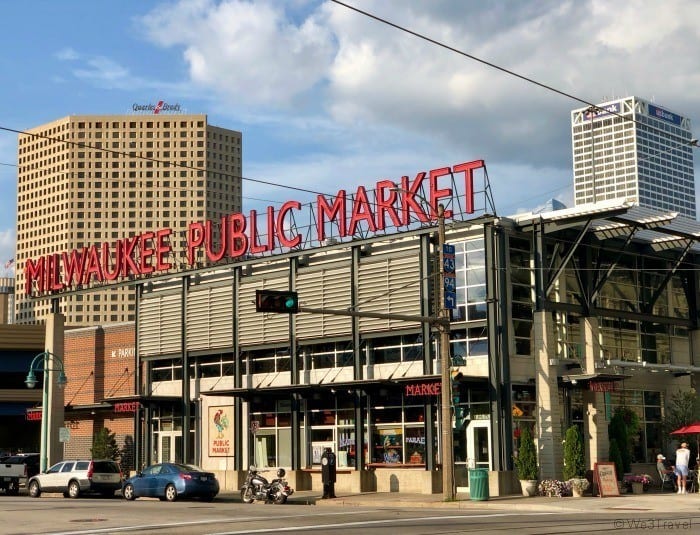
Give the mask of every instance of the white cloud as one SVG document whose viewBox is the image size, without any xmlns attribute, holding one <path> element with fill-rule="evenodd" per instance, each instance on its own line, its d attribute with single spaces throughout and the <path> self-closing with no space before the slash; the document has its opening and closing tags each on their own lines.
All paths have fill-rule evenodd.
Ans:
<svg viewBox="0 0 700 535">
<path fill-rule="evenodd" d="M 161 46 L 180 48 L 193 82 L 218 94 L 234 111 L 254 120 L 254 116 L 284 109 L 288 121 L 296 114 L 324 115 L 350 138 L 365 138 L 365 129 L 383 130 L 387 137 L 397 130 L 451 152 L 458 148 L 511 165 L 554 166 L 563 170 L 570 166 L 569 111 L 580 103 L 425 41 L 330 2 L 198 1 L 161 5 L 141 19 L 151 40 Z M 472 2 L 385 0 L 357 0 L 351 4 L 474 56 L 592 102 L 629 93 L 653 99 L 686 113 L 700 115 L 700 97 L 688 89 L 700 76 L 693 52 L 700 40 L 694 21 L 700 20 L 700 6 L 675 0 L 668 2 L 635 1 L 620 5 L 603 0 L 526 2 Z M 368 150 L 368 144 L 356 144 L 357 150 Z"/>
<path fill-rule="evenodd" d="M 66 47 L 56 52 L 55 57 L 62 61 L 74 61 L 80 59 L 80 55 L 77 51 L 70 47 Z"/>
<path fill-rule="evenodd" d="M 179 46 L 183 48 L 183 57 L 188 65 L 192 80 L 201 86 L 213 89 L 227 101 L 242 104 L 264 105 L 284 108 L 295 102 L 298 96 L 312 90 L 322 80 L 332 60 L 333 50 L 331 34 L 313 15 L 295 25 L 284 13 L 285 4 L 277 2 L 249 2 L 236 0 L 217 3 L 200 0 L 192 2 L 181 1 L 173 5 L 160 6 L 144 17 L 142 23 L 153 42 L 163 46 Z"/>
</svg>

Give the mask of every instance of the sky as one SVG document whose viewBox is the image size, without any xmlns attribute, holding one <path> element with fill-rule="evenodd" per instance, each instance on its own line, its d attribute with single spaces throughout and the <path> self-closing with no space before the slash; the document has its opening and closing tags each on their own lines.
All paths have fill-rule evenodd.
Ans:
<svg viewBox="0 0 700 535">
<path fill-rule="evenodd" d="M 497 214 L 505 215 L 538 209 L 551 197 L 573 206 L 570 110 L 582 107 L 581 101 L 597 103 L 634 94 L 691 119 L 695 138 L 700 132 L 700 2 L 625 0 L 343 0 L 351 5 L 471 56 L 450 51 L 333 2 L 321 0 L 191 0 L 169 1 L 133 0 L 30 0 L 2 3 L 0 42 L 0 128 L 23 130 L 69 115 L 130 113 L 133 103 L 178 102 L 187 113 L 206 113 L 210 124 L 243 132 L 243 177 L 333 194 L 342 188 L 353 192 L 356 187 L 472 160 L 484 159 Z M 0 268 L 15 255 L 17 134 L 0 129 Z M 312 201 L 313 195 L 243 180 L 243 212 L 280 200 Z M 484 64 L 488 62 L 560 91 L 552 91 Z"/>
</svg>

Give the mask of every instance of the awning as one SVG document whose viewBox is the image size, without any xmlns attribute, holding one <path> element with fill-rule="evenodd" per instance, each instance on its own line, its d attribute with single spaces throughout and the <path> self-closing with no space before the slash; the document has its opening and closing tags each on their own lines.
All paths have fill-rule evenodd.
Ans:
<svg viewBox="0 0 700 535">
<path fill-rule="evenodd" d="M 608 373 L 600 372 L 602 373 L 582 374 L 570 374 L 561 376 L 561 380 L 564 384 L 573 385 L 581 385 L 590 386 L 590 383 L 595 383 L 618 382 L 630 378 L 631 375 Z"/>
<path fill-rule="evenodd" d="M 0 403 L 0 416 L 24 416 L 27 410 L 32 408 L 34 404 L 32 403 Z"/>
</svg>

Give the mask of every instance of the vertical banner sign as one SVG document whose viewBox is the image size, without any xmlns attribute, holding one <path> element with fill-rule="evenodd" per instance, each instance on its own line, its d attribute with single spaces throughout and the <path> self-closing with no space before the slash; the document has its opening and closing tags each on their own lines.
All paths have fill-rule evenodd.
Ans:
<svg viewBox="0 0 700 535">
<path fill-rule="evenodd" d="M 444 296 L 444 306 L 446 309 L 455 310 L 457 301 L 456 294 L 455 258 L 455 246 L 448 244 L 443 244 L 443 274 Z"/>
<path fill-rule="evenodd" d="M 233 429 L 229 417 L 232 406 L 219 406 L 217 407 L 209 407 L 208 422 L 209 426 L 209 456 L 213 457 L 222 456 L 233 456 Z"/>
</svg>

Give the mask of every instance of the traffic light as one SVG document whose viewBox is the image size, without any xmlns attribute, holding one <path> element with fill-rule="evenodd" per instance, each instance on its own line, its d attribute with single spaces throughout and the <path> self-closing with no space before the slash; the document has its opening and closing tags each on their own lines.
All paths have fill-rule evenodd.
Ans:
<svg viewBox="0 0 700 535">
<path fill-rule="evenodd" d="M 290 291 L 262 290 L 256 290 L 256 312 L 286 313 L 295 314 L 299 312 L 298 292 Z"/>
<path fill-rule="evenodd" d="M 452 401 L 454 405 L 458 404 L 460 401 L 460 381 L 463 377 L 463 373 L 457 368 L 451 368 L 450 373 L 451 379 L 451 383 Z"/>
</svg>

